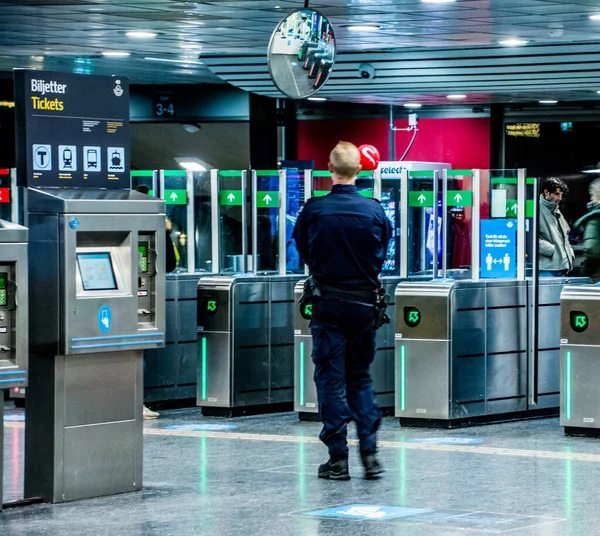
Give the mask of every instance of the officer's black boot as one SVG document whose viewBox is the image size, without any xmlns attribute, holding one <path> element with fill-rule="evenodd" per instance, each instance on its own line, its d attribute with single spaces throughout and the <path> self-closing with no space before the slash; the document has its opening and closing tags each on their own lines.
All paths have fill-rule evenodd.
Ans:
<svg viewBox="0 0 600 536">
<path fill-rule="evenodd" d="M 332 457 L 324 464 L 320 465 L 318 471 L 318 477 L 321 478 L 335 480 L 349 480 L 350 478 L 348 462 L 348 456 L 346 453 L 345 455 Z"/>
<path fill-rule="evenodd" d="M 365 479 L 370 480 L 378 479 L 385 472 L 382 466 L 377 459 L 376 455 L 371 453 L 361 453 L 361 457 L 365 471 Z"/>
</svg>

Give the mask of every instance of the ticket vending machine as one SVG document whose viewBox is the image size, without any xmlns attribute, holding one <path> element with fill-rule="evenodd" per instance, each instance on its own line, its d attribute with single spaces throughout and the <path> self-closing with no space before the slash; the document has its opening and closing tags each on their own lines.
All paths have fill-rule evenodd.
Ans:
<svg viewBox="0 0 600 536">
<path fill-rule="evenodd" d="M 134 191 L 97 189 L 28 189 L 28 222 L 30 230 L 29 267 L 29 293 L 34 306 L 29 316 L 30 350 L 30 386 L 28 390 L 25 471 L 25 497 L 40 497 L 49 502 L 60 502 L 138 490 L 142 488 L 142 462 L 143 350 L 163 347 L 165 338 L 165 202 Z"/>
<path fill-rule="evenodd" d="M 3 406 L 4 396 L 2 390 L 25 387 L 27 381 L 28 359 L 29 355 L 28 348 L 28 261 L 27 252 L 28 230 L 24 227 L 0 219 L 0 396 L 0 410 Z M 0 474 L 2 476 L 3 456 L 3 423 L 0 435 Z M 0 475 L 0 510 L 2 509 L 2 479 Z"/>
</svg>

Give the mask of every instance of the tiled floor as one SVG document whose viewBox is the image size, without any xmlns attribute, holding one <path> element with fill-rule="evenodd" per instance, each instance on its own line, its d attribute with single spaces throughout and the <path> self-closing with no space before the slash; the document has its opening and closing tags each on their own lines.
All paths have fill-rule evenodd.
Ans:
<svg viewBox="0 0 600 536">
<path fill-rule="evenodd" d="M 400 429 L 395 418 L 384 419 L 380 457 L 387 470 L 384 480 L 364 481 L 355 446 L 351 454 L 352 481 L 333 482 L 316 479 L 316 466 L 327 458 L 324 447 L 318 442 L 319 423 L 298 422 L 294 413 L 232 419 L 203 418 L 197 409 L 166 411 L 159 420 L 145 424 L 144 485 L 143 492 L 63 504 L 10 508 L 0 515 L 0 536 L 134 535 L 237 535 L 402 535 L 419 536 L 442 535 L 508 534 L 528 536 L 599 535 L 597 489 L 600 478 L 600 441 L 593 439 L 565 438 L 556 418 L 451 430 Z M 22 465 L 24 430 L 17 410 L 8 410 L 5 433 L 5 502 L 22 497 Z"/>
</svg>

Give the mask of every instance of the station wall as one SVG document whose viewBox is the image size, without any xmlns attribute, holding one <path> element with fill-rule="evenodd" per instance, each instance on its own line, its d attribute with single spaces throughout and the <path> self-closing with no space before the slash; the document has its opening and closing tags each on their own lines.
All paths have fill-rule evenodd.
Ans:
<svg viewBox="0 0 600 536">
<path fill-rule="evenodd" d="M 405 160 L 451 163 L 454 169 L 488 169 L 490 165 L 490 117 L 481 118 L 428 118 L 420 119 L 418 125 L 419 130 L 415 143 Z M 326 169 L 329 153 L 339 140 L 349 141 L 357 145 L 366 144 L 374 145 L 379 151 L 383 161 L 389 158 L 388 136 L 390 120 L 381 118 L 370 118 L 366 119 L 330 119 L 298 120 L 297 159 L 314 159 L 316 169 Z M 408 132 L 396 132 L 396 159 L 400 158 L 409 144 L 412 134 Z M 394 121 L 397 128 L 405 128 L 409 125 L 406 119 Z"/>
</svg>

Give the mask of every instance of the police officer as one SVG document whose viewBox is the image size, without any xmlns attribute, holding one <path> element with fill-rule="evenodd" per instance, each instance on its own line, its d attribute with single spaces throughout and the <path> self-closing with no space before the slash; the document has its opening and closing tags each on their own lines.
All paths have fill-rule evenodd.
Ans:
<svg viewBox="0 0 600 536">
<path fill-rule="evenodd" d="M 378 277 L 382 268 L 392 231 L 391 226 L 379 202 L 360 195 L 355 184 L 357 174 L 361 168 L 359 151 L 352 143 L 339 142 L 330 154 L 329 168 L 333 184 L 331 193 L 323 197 L 310 199 L 300 214 L 293 234 L 300 256 L 307 263 L 321 295 L 314 299 L 311 329 L 313 340 L 313 358 L 320 416 L 323 426 L 320 438 L 328 448 L 330 459 L 319 467 L 318 477 L 344 481 L 350 478 L 348 466 L 347 423 L 352 420 L 356 423 L 360 446 L 360 452 L 367 480 L 378 478 L 384 471 L 376 457 L 376 435 L 382 417 L 376 404 L 369 368 L 375 357 L 375 306 L 379 284 Z"/>
</svg>

